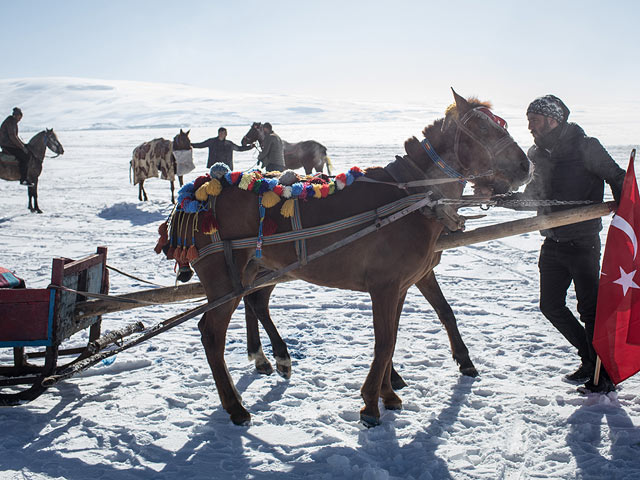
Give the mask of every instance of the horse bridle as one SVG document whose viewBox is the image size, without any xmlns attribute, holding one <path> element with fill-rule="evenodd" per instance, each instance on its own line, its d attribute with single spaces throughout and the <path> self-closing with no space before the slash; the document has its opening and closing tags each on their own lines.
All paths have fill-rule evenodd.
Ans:
<svg viewBox="0 0 640 480">
<path fill-rule="evenodd" d="M 492 118 L 493 114 L 485 107 L 476 107 L 467 112 L 461 119 L 454 119 L 458 128 L 456 132 L 454 143 L 454 154 L 460 163 L 459 150 L 460 137 L 463 132 L 478 143 L 488 154 L 491 164 L 495 164 L 495 158 L 504 150 L 510 146 L 516 144 L 515 140 L 511 137 L 506 128 L 506 121 L 503 125 L 497 121 L 498 117 Z M 485 122 L 492 128 L 498 129 L 502 134 L 507 133 L 499 139 L 492 143 L 488 144 L 471 131 L 466 124 L 473 118 L 478 118 Z"/>
</svg>

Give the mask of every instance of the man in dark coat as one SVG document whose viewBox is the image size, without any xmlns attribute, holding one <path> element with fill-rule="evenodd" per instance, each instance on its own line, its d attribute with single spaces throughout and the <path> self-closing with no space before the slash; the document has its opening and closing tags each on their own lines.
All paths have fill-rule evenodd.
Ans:
<svg viewBox="0 0 640 480">
<path fill-rule="evenodd" d="M 225 163 L 233 171 L 233 151 L 246 151 L 252 149 L 254 145 L 239 146 L 229 140 L 226 140 L 227 132 L 226 128 L 220 127 L 218 130 L 218 136 L 199 143 L 191 143 L 192 148 L 209 148 L 207 167 L 208 169 L 215 163 L 220 162 Z"/>
<path fill-rule="evenodd" d="M 576 348 L 581 359 L 581 364 L 577 371 L 564 377 L 569 381 L 578 382 L 587 381 L 585 388 L 591 391 L 609 392 L 615 388 L 605 371 L 597 387 L 593 383 L 596 355 L 592 345 L 598 292 L 601 244 L 599 233 L 603 226 L 599 218 L 565 226 L 542 230 L 541 234 L 545 237 L 539 256 L 540 286 L 540 310 L 556 329 Z M 527 109 L 528 127 L 534 137 L 534 144 L 527 153 L 535 168 L 534 178 L 521 194 L 515 194 L 510 200 L 518 199 L 603 202 L 604 182 L 610 185 L 615 201 L 619 203 L 625 172 L 615 162 L 597 139 L 586 135 L 582 128 L 574 123 L 568 123 L 569 109 L 557 96 L 547 95 L 534 100 Z M 584 326 L 578 321 L 566 304 L 566 293 L 573 281 L 577 300 L 577 309 Z M 576 206 L 567 204 L 541 206 L 536 208 L 539 215 Z"/>
<path fill-rule="evenodd" d="M 267 122 L 263 124 L 263 131 L 265 136 L 261 152 L 258 157 L 258 161 L 262 163 L 267 171 L 278 171 L 282 172 L 286 169 L 284 157 L 284 150 L 283 143 L 280 137 L 274 132 L 271 124 Z"/>
<path fill-rule="evenodd" d="M 23 116 L 21 109 L 15 106 L 11 115 L 6 118 L 0 126 L 0 145 L 2 151 L 15 157 L 19 161 L 20 177 L 20 185 L 32 186 L 34 185 L 27 180 L 28 166 L 30 154 L 26 146 L 18 136 L 18 124 Z"/>
</svg>

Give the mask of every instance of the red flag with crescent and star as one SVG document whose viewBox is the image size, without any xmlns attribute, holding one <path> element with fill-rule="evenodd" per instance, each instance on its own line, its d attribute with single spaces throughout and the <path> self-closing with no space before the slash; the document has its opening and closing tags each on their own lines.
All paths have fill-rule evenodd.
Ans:
<svg viewBox="0 0 640 480">
<path fill-rule="evenodd" d="M 640 197 L 634 169 L 635 148 L 632 153 L 624 181 L 620 203 L 610 225 L 606 242 L 599 285 L 597 308 L 593 345 L 612 381 L 617 384 L 640 371 Z"/>
</svg>

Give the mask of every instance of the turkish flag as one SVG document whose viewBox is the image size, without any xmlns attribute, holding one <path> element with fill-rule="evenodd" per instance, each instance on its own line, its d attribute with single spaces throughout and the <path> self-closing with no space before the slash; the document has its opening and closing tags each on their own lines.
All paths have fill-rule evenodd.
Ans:
<svg viewBox="0 0 640 480">
<path fill-rule="evenodd" d="M 635 148 L 632 152 L 624 182 L 621 199 L 616 213 L 611 222 L 608 232 L 599 285 L 597 308 L 593 345 L 612 381 L 617 384 L 640 371 L 640 224 L 640 197 L 634 170 Z"/>
</svg>

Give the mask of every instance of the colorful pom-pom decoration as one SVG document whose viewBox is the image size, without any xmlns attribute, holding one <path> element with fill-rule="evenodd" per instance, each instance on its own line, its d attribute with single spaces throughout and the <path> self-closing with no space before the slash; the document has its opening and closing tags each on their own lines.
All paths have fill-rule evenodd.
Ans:
<svg viewBox="0 0 640 480">
<path fill-rule="evenodd" d="M 218 196 L 221 192 L 223 187 L 222 186 L 219 180 L 215 179 L 213 179 L 207 183 L 207 193 L 210 195 L 214 196 Z"/>
<path fill-rule="evenodd" d="M 280 201 L 280 196 L 276 193 L 273 191 L 267 191 L 267 192 L 263 194 L 262 203 L 262 204 L 265 208 L 269 208 L 273 207 L 279 203 Z"/>
<path fill-rule="evenodd" d="M 216 162 L 218 163 L 214 163 L 210 169 L 209 174 L 212 178 L 216 179 L 220 179 L 230 172 L 229 168 L 226 164 L 221 162 Z"/>
<path fill-rule="evenodd" d="M 289 199 L 287 200 L 286 200 L 281 208 L 280 212 L 283 217 L 288 218 L 292 217 L 294 213 L 295 206 L 295 202 L 293 199 Z"/>
<path fill-rule="evenodd" d="M 208 184 L 209 183 L 205 183 L 196 190 L 195 195 L 196 200 L 203 202 L 207 200 L 208 196 L 209 195 L 207 190 Z"/>
</svg>

